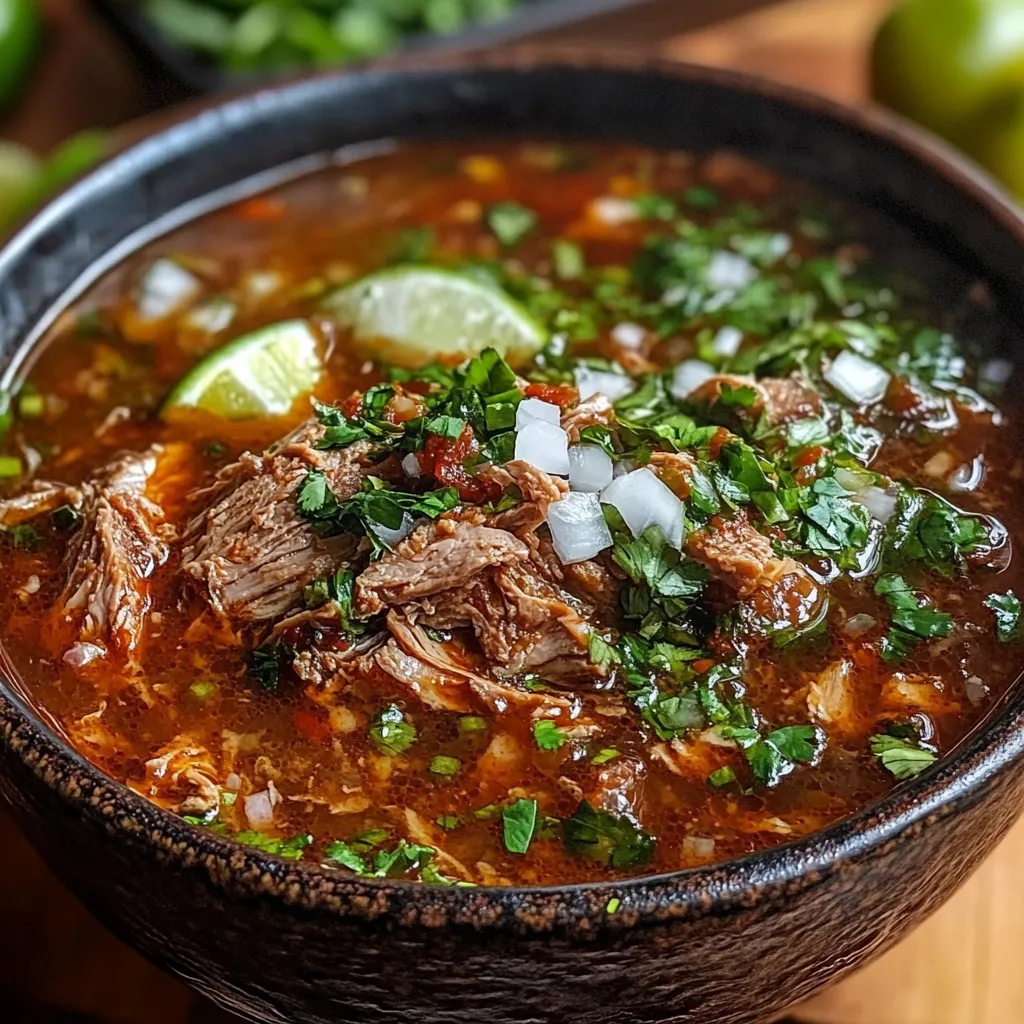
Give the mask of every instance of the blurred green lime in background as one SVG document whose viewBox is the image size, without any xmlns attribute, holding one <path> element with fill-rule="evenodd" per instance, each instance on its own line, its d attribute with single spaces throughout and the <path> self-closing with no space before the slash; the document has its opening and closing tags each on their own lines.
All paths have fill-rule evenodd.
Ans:
<svg viewBox="0 0 1024 1024">
<path fill-rule="evenodd" d="M 276 72 L 312 65 L 335 65 L 379 56 L 398 47 L 406 38 L 421 33 L 452 34 L 472 23 L 504 18 L 525 0 L 293 0 L 141 0 L 143 10 L 164 36 L 176 44 L 212 59 L 225 70 L 241 72 Z"/>
<path fill-rule="evenodd" d="M 52 193 L 99 161 L 110 149 L 110 139 L 106 132 L 94 130 L 80 133 L 70 138 L 41 160 L 23 145 L 0 139 L 0 236 L 19 218 L 40 204 Z"/>
<path fill-rule="evenodd" d="M 35 0 L 0 0 L 0 110 L 4 109 L 16 95 L 36 53 L 40 36 L 40 21 Z"/>
<path fill-rule="evenodd" d="M 1000 179 L 1019 199 L 1024 200 L 1024 0 L 901 0 L 880 27 L 873 46 L 871 72 L 874 98 L 957 144 Z"/>
</svg>

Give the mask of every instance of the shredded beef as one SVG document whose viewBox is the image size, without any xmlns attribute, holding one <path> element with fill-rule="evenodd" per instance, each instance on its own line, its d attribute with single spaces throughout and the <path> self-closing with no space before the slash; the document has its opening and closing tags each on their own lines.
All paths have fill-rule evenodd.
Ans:
<svg viewBox="0 0 1024 1024">
<path fill-rule="evenodd" d="M 529 549 L 509 532 L 458 520 L 446 519 L 420 527 L 377 562 L 370 565 L 357 579 L 355 589 L 355 606 L 358 614 L 365 617 L 378 613 L 385 608 L 403 604 L 463 586 L 487 567 L 525 559 Z"/>
<path fill-rule="evenodd" d="M 312 580 L 335 570 L 353 556 L 359 541 L 351 535 L 322 538 L 298 515 L 296 495 L 309 470 L 322 470 L 339 502 L 357 492 L 367 471 L 369 444 L 361 441 L 341 451 L 319 451 L 312 446 L 324 429 L 311 419 L 260 457 L 247 452 L 235 463 L 221 471 L 213 486 L 194 493 L 193 500 L 201 509 L 188 524 L 189 543 L 183 552 L 183 570 L 200 582 L 204 596 L 235 628 L 280 618 L 300 608 L 304 586 Z"/>
</svg>

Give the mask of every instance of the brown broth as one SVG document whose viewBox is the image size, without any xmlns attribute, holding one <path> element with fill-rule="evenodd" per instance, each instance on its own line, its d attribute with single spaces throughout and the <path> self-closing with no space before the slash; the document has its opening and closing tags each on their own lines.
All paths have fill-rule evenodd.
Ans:
<svg viewBox="0 0 1024 1024">
<path fill-rule="evenodd" d="M 826 632 L 785 648 L 762 643 L 744 679 L 749 702 L 776 727 L 808 722 L 808 685 L 843 657 L 852 659 L 855 705 L 815 766 L 799 766 L 773 788 L 710 787 L 705 776 L 725 764 L 743 771 L 743 757 L 733 748 L 703 744 L 690 774 L 676 774 L 653 753 L 631 710 L 619 717 L 584 716 L 600 733 L 550 752 L 536 749 L 531 710 L 473 710 L 488 722 L 480 732 L 460 732 L 458 714 L 427 709 L 383 673 L 364 677 L 333 705 L 293 678 L 274 693 L 262 692 L 247 672 L 245 646 L 217 625 L 192 583 L 183 582 L 178 546 L 153 575 L 141 675 L 78 673 L 60 659 L 68 636 L 53 607 L 63 585 L 66 536 L 43 519 L 35 524 L 42 541 L 29 551 L 3 539 L 0 635 L 33 698 L 57 717 L 77 747 L 115 778 L 169 806 L 172 802 L 145 764 L 183 735 L 210 752 L 220 785 L 234 772 L 245 794 L 273 781 L 282 795 L 273 835 L 313 835 L 306 859 L 322 858 L 326 844 L 374 829 L 443 849 L 477 883 L 551 884 L 665 871 L 747 854 L 810 834 L 872 802 L 896 784 L 867 748 L 885 719 L 925 713 L 939 751 L 947 753 L 979 722 L 1020 671 L 1019 646 L 997 642 L 985 595 L 1024 588 L 1019 558 L 1000 573 L 972 572 L 969 577 L 905 574 L 957 622 L 949 639 L 918 646 L 898 667 L 883 661 L 877 651 L 878 630 L 858 639 L 842 631 L 854 614 L 886 618 L 868 581 L 844 578 L 831 583 Z M 597 224 L 583 213 L 597 197 L 679 193 L 711 184 L 728 200 L 767 207 L 782 226 L 819 195 L 757 169 L 621 147 L 579 147 L 580 160 L 558 161 L 554 147 L 422 145 L 398 150 L 298 180 L 261 199 L 216 212 L 161 239 L 101 281 L 57 326 L 31 368 L 30 382 L 47 403 L 44 417 L 18 419 L 4 450 L 43 454 L 38 478 L 84 481 L 118 452 L 160 443 L 176 455 L 149 485 L 179 531 L 192 508 L 188 495 L 244 451 L 265 449 L 308 415 L 305 403 L 285 418 L 238 424 L 195 415 L 164 422 L 154 415 L 164 395 L 205 351 L 252 328 L 294 316 L 317 318 L 315 281 L 343 282 L 383 264 L 403 228 L 430 226 L 437 232 L 435 257 L 452 264 L 506 255 L 480 219 L 481 209 L 512 198 L 537 212 L 539 227 L 513 258 L 539 275 L 550 273 L 550 240 L 569 237 L 583 244 L 589 266 L 628 264 L 652 223 Z M 888 439 L 872 469 L 949 496 L 962 509 L 998 516 L 1014 539 L 1024 535 L 1024 513 L 1013 499 L 1024 471 L 1012 396 L 1002 417 L 964 416 L 953 434 Z M 540 829 L 526 856 L 508 853 L 501 842 L 500 805 L 519 795 L 536 799 L 545 818 L 568 818 L 605 772 L 638 762 L 647 767 L 640 821 L 658 840 L 652 861 L 620 871 L 570 856 L 554 828 Z M 230 330 L 212 339 L 172 318 L 140 331 L 129 310 L 132 283 L 156 255 L 187 254 L 209 295 L 244 292 L 246 275 L 273 273 L 281 278 L 266 298 L 245 300 Z M 318 399 L 337 402 L 380 379 L 380 371 L 353 353 L 345 338 L 334 336 Z M 393 700 L 418 730 L 417 741 L 399 758 L 382 756 L 366 734 L 373 713 Z M 982 458 L 985 482 L 972 492 L 953 494 L 929 461 L 946 451 L 950 468 Z M 655 353 L 669 365 L 692 352 L 693 337 L 679 332 Z M 893 672 L 930 681 L 909 704 L 894 691 Z M 432 776 L 427 766 L 438 754 L 459 758 L 462 768 L 453 779 Z M 229 831 L 246 829 L 240 800 L 220 813 Z M 588 351 L 615 354 L 606 325 Z M 216 683 L 214 695 L 201 700 L 189 688 L 199 680 Z M 795 244 L 805 259 L 816 251 L 816 242 L 803 236 Z M 609 764 L 590 763 L 606 747 L 620 752 Z M 461 818 L 448 832 L 435 823 L 446 814 Z M 945 325 L 952 314 L 940 309 L 929 320 Z M 449 860 L 440 869 L 460 877 Z"/>
</svg>

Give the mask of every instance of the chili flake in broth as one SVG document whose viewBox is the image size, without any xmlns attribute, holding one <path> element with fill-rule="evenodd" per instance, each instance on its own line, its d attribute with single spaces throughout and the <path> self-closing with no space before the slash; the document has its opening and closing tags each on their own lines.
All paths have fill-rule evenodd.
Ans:
<svg viewBox="0 0 1024 1024">
<path fill-rule="evenodd" d="M 338 167 L 209 216 L 158 242 L 102 281 L 60 323 L 3 413 L 0 634 L 33 697 L 57 717 L 74 745 L 114 777 L 192 822 L 283 857 L 324 862 L 340 871 L 449 885 L 560 883 L 672 870 L 746 854 L 807 835 L 855 811 L 935 762 L 979 722 L 1020 669 L 1020 568 L 1011 546 L 1021 527 L 1019 439 L 1007 332 L 982 287 L 876 218 L 733 158 L 542 144 L 412 146 Z M 385 367 L 338 317 L 340 289 L 386 266 L 405 283 L 442 279 L 539 352 L 510 366 L 496 337 L 478 337 L 472 358 Z M 161 404 L 184 374 L 230 341 L 270 324 L 288 324 L 324 364 L 314 391 L 285 412 L 231 419 Z"/>
</svg>

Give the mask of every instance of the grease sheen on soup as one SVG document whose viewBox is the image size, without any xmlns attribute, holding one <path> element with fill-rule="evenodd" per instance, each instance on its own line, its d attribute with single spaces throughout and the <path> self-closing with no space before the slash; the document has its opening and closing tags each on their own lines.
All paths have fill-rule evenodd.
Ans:
<svg viewBox="0 0 1024 1024">
<path fill-rule="evenodd" d="M 351 872 L 448 884 L 551 884 L 665 871 L 731 858 L 803 837 L 861 808 L 933 763 L 976 725 L 1017 674 L 1020 568 L 1013 554 L 1022 474 L 1007 332 L 983 286 L 922 250 L 891 226 L 733 157 L 540 144 L 414 145 L 338 166 L 213 214 L 162 239 L 100 282 L 53 330 L 6 414 L 0 634 L 27 688 L 83 753 L 118 780 L 197 824 L 269 851 Z M 412 369 L 383 366 L 331 314 L 334 290 L 382 267 L 446 267 L 515 300 L 542 328 L 546 346 L 511 368 L 494 352 Z M 285 415 L 233 419 L 161 403 L 202 357 L 256 328 L 296 319 L 310 329 L 324 366 L 317 386 Z"/>
</svg>

